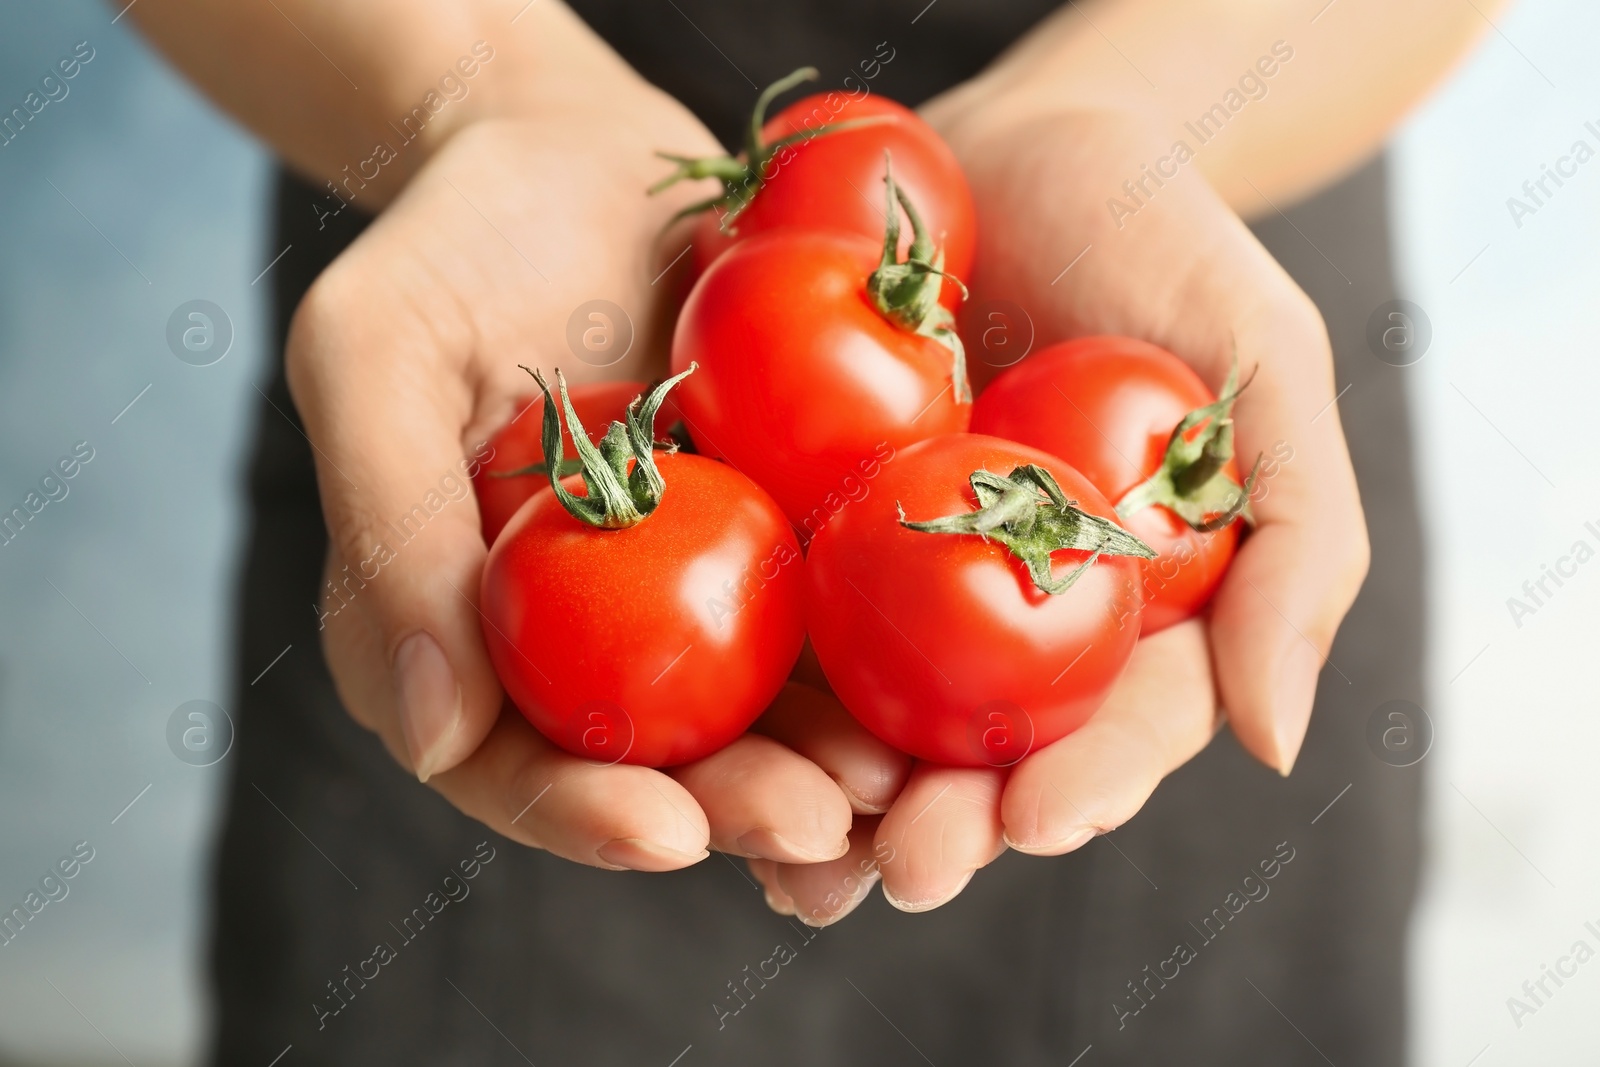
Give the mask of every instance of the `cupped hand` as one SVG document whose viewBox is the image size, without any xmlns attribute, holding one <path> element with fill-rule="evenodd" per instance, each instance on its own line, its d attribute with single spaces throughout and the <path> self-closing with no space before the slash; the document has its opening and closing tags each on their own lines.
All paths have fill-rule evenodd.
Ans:
<svg viewBox="0 0 1600 1067">
<path fill-rule="evenodd" d="M 1165 182 L 1119 223 L 1107 200 L 1127 197 L 1122 184 L 1172 148 L 1133 115 L 1040 107 L 975 90 L 955 92 L 927 110 L 963 160 L 979 209 L 979 256 L 971 283 L 973 307 L 1001 299 L 1022 308 L 1032 320 L 1037 347 L 1075 336 L 1102 333 L 1136 336 L 1168 348 L 1190 363 L 1214 389 L 1221 385 L 1236 347 L 1242 371 L 1256 375 L 1235 409 L 1237 448 L 1244 467 L 1260 453 L 1276 458 L 1255 494 L 1256 528 L 1244 542 L 1207 615 L 1141 639 L 1117 689 L 1086 727 L 1006 768 L 957 769 L 920 764 L 865 843 L 858 828 L 848 856 L 828 866 L 755 865 L 777 907 L 820 925 L 842 917 L 838 887 L 857 852 L 874 859 L 888 900 L 905 911 L 928 910 L 947 902 L 1008 846 L 1037 856 L 1066 853 L 1133 817 L 1164 777 L 1201 751 L 1225 718 L 1243 747 L 1268 766 L 1287 775 L 1307 730 L 1317 680 L 1337 629 L 1366 573 L 1368 550 L 1364 521 L 1336 406 L 1328 335 L 1315 307 L 1192 166 Z M 970 343 L 975 378 L 982 381 L 982 344 Z"/>
<path fill-rule="evenodd" d="M 650 198 L 643 192 L 659 174 L 658 146 L 716 152 L 712 136 L 678 105 L 642 83 L 619 64 L 605 86 L 555 95 L 547 111 L 476 121 L 451 136 L 375 222 L 316 282 L 295 316 L 286 352 L 291 390 L 314 450 L 330 546 L 321 616 L 324 646 L 340 696 L 355 720 L 378 734 L 395 759 L 464 811 L 507 837 L 578 862 L 612 868 L 667 870 L 695 863 L 711 848 L 792 864 L 831 859 L 845 852 L 855 797 L 883 807 L 906 773 L 907 763 L 842 714 L 795 714 L 816 698 L 799 687 L 784 691 L 761 728 L 708 758 L 669 772 L 583 760 L 548 743 L 505 700 L 482 641 L 477 589 L 486 553 L 467 476 L 485 438 L 513 415 L 514 398 L 530 391 L 522 365 L 563 368 L 573 382 L 607 376 L 649 379 L 664 365 L 664 313 L 675 279 L 657 234 L 686 195 Z M 626 358 L 579 360 L 568 341 L 569 317 L 594 299 L 620 307 L 636 334 Z"/>
</svg>

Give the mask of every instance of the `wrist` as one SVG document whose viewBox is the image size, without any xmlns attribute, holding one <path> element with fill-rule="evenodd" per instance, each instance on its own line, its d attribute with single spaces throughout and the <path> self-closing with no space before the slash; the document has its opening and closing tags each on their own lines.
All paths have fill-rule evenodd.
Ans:
<svg viewBox="0 0 1600 1067">
<path fill-rule="evenodd" d="M 986 189 L 1005 188 L 1004 196 L 1015 195 L 1022 172 L 1034 173 L 1036 180 L 1048 180 L 1036 171 L 1038 155 L 1045 154 L 1058 162 L 1081 161 L 1072 174 L 1061 176 L 1068 184 L 1082 185 L 1094 171 L 1110 176 L 1121 159 L 1137 173 L 1139 159 L 1154 158 L 1171 145 L 1155 116 L 1138 109 L 1061 98 L 1058 94 L 1036 92 L 1025 86 L 994 85 L 973 81 L 930 102 L 921 111 L 955 153 L 980 201 Z M 1112 195 L 1117 182 L 1113 182 L 1104 195 Z"/>
<path fill-rule="evenodd" d="M 465 130 L 509 121 L 547 128 L 570 149 L 592 139 L 598 151 L 611 152 L 607 165 L 627 164 L 617 153 L 637 155 L 643 173 L 652 171 L 654 149 L 681 146 L 716 150 L 716 142 L 684 107 L 643 79 L 562 5 L 536 5 L 509 26 L 497 19 L 460 18 L 451 29 L 451 46 L 430 45 L 423 49 L 429 58 L 410 61 L 406 72 L 371 96 L 383 101 L 363 124 L 371 130 L 371 143 L 328 176 L 346 201 L 356 192 L 359 206 L 375 211 L 387 205 L 423 166 Z"/>
</svg>

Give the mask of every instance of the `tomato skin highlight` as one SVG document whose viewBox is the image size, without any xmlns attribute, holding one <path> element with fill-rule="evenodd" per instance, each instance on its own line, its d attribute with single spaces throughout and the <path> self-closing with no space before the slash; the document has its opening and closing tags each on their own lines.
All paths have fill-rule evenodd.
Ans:
<svg viewBox="0 0 1600 1067">
<path fill-rule="evenodd" d="M 840 94 L 812 94 L 786 107 L 762 126 L 767 143 L 826 124 L 870 117 L 887 121 L 814 138 L 779 150 L 760 189 L 734 220 L 729 234 L 721 233 L 721 219 L 716 210 L 705 213 L 693 233 L 695 270 L 698 275 L 735 243 L 779 228 L 792 227 L 844 230 L 883 242 L 885 150 L 890 153 L 894 175 L 920 212 L 936 245 L 945 249 L 945 269 L 965 282 L 976 250 L 976 212 L 971 192 L 955 154 L 926 122 L 905 106 L 876 95 L 848 100 L 836 112 L 827 106 L 827 100 Z M 901 255 L 910 244 L 909 228 L 902 235 Z"/>
<path fill-rule="evenodd" d="M 519 397 L 515 402 L 516 416 L 489 439 L 492 457 L 481 465 L 473 480 L 485 545 L 491 545 L 522 504 L 538 491 L 548 487 L 548 478 L 541 474 L 497 478 L 495 474 L 519 470 L 544 461 L 541 436 L 544 399 L 539 395 Z M 592 441 L 598 442 L 612 421 L 623 421 L 628 404 L 648 388 L 647 384 L 635 381 L 593 382 L 570 388 L 570 398 Z M 668 428 L 677 418 L 669 396 L 657 422 Z M 563 447 L 567 456 L 575 455 L 570 428 L 563 423 Z"/>
<path fill-rule="evenodd" d="M 873 305 L 865 283 L 881 257 L 881 242 L 843 232 L 786 230 L 747 239 L 722 256 L 693 289 L 680 315 L 673 341 L 672 371 L 679 374 L 695 361 L 701 368 L 674 393 L 689 431 L 701 454 L 721 456 L 772 494 L 792 522 L 809 536 L 827 522 L 830 497 L 840 501 L 857 494 L 864 463 L 927 437 L 966 430 L 972 405 L 956 402 L 952 382 L 953 354 L 943 344 L 890 323 Z"/>
<path fill-rule="evenodd" d="M 1024 564 L 999 543 L 976 536 L 922 533 L 900 526 L 897 503 L 910 519 L 921 520 L 973 510 L 977 501 L 966 479 L 979 468 L 1003 474 L 1022 464 L 1037 464 L 1055 475 L 1066 495 L 1086 512 L 1115 520 L 1113 508 L 1085 478 L 1056 457 L 1012 442 L 975 434 L 941 436 L 912 446 L 889 462 L 864 499 L 851 503 L 813 540 L 807 559 L 807 615 L 811 640 L 828 682 L 851 713 L 880 739 L 920 759 L 956 766 L 1003 766 L 1078 729 L 1098 710 L 1125 667 L 1140 632 L 1139 559 L 1103 556 L 1068 590 L 1054 597 L 1035 588 Z M 1053 574 L 1061 577 L 1088 557 L 1086 552 L 1065 550 L 1052 554 Z M 989 737 L 998 723 L 1013 732 L 1009 739 Z"/>
<path fill-rule="evenodd" d="M 667 487 L 657 509 L 632 528 L 606 531 L 585 525 L 568 514 L 548 486 L 525 503 L 490 551 L 480 588 L 484 635 L 495 668 L 513 703 L 544 736 L 575 755 L 603 761 L 667 767 L 707 756 L 740 736 L 770 703 L 788 677 L 803 643 L 803 560 L 793 534 L 776 504 L 736 470 L 703 456 L 659 453 L 656 461 Z M 574 474 L 562 483 L 582 496 L 582 477 Z"/>
<path fill-rule="evenodd" d="M 1040 448 L 1074 466 L 1114 503 L 1160 468 L 1173 429 L 1190 412 L 1213 402 L 1217 397 L 1184 361 L 1154 344 L 1127 337 L 1095 336 L 1060 343 L 1037 351 L 993 381 L 975 402 L 971 429 Z M 1121 524 L 1157 551 L 1157 557 L 1144 562 L 1144 633 L 1152 633 L 1200 613 L 1221 582 L 1241 537 L 1239 521 L 1210 533 L 1197 532 L 1167 508 L 1155 505 L 1136 512 Z M 1235 484 L 1242 484 L 1235 460 L 1223 468 Z"/>
</svg>

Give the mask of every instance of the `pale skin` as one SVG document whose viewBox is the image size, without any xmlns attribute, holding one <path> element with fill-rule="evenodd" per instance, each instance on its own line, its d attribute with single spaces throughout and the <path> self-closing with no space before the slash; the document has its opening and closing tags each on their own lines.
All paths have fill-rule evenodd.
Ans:
<svg viewBox="0 0 1600 1067">
<path fill-rule="evenodd" d="M 1289 0 L 1104 0 L 1064 9 L 979 76 L 922 109 L 962 158 L 981 213 L 974 299 L 1000 295 L 1031 310 L 1040 343 L 1087 333 L 1130 333 L 1172 349 L 1218 386 L 1233 344 L 1257 376 L 1235 411 L 1242 455 L 1293 446 L 1256 508 L 1258 521 L 1208 615 L 1141 640 L 1122 683 L 1088 726 L 1005 770 L 916 766 L 865 733 L 826 693 L 791 685 L 750 735 L 698 763 L 665 771 L 594 764 L 557 750 L 507 707 L 483 646 L 475 600 L 485 552 L 473 506 L 447 508 L 327 625 L 323 642 L 343 703 L 399 761 L 467 814 L 512 839 L 577 862 L 618 869 L 675 870 L 719 850 L 748 859 L 772 906 L 818 924 L 839 921 L 880 878 L 889 901 L 913 912 L 943 905 L 1007 847 L 1038 855 L 1063 854 L 1133 817 L 1163 777 L 1202 750 L 1222 723 L 1266 766 L 1288 774 L 1305 735 L 1318 673 L 1368 564 L 1365 528 L 1336 407 L 1312 421 L 1335 397 L 1327 335 L 1317 311 L 1239 221 L 1295 202 L 1361 162 L 1481 34 L 1496 5 L 1441 0 L 1341 0 L 1320 14 Z M 404 513 L 510 414 L 529 384 L 517 365 L 561 366 L 574 381 L 606 374 L 648 379 L 663 367 L 669 277 L 651 285 L 670 255 L 656 239 L 668 216 L 707 191 L 680 187 L 652 199 L 641 191 L 663 173 L 653 150 L 714 155 L 715 140 L 685 108 L 644 82 L 557 1 L 440 3 L 355 0 L 141 0 L 128 14 L 171 60 L 301 172 L 320 182 L 365 158 L 477 40 L 495 56 L 356 199 L 379 219 L 315 284 L 296 315 L 287 350 L 290 386 L 316 453 L 333 572 L 371 555 L 384 522 Z M 1105 204 L 1280 39 L 1296 54 L 1220 136 L 1118 229 Z M 563 337 L 571 309 L 598 296 L 628 308 L 646 342 L 604 372 L 571 359 Z M 1085 259 L 1051 284 L 1085 245 Z"/>
</svg>

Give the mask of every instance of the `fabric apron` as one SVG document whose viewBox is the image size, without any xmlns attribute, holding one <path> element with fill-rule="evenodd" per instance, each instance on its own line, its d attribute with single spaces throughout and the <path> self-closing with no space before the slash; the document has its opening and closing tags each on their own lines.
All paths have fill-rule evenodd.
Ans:
<svg viewBox="0 0 1600 1067">
<path fill-rule="evenodd" d="M 1419 860 L 1419 767 L 1393 768 L 1375 758 L 1366 739 L 1369 716 L 1388 699 L 1422 700 L 1422 565 L 1407 405 L 1399 372 L 1374 357 L 1365 338 L 1372 311 L 1395 296 L 1381 162 L 1255 230 L 1326 316 L 1336 356 L 1340 403 L 1373 539 L 1372 574 L 1334 645 L 1300 763 L 1287 781 L 1246 757 L 1227 731 L 1165 783 L 1127 826 L 1064 858 L 1001 857 L 950 904 L 924 916 L 898 913 L 876 892 L 839 926 L 819 931 L 770 912 L 742 861 L 720 855 L 673 874 L 612 873 L 575 865 L 497 838 L 410 777 L 342 710 L 319 652 L 288 657 L 256 685 L 237 674 L 238 737 L 214 870 L 209 966 L 217 1012 L 210 1054 L 216 1064 L 314 1064 L 940 1065 L 1401 1064 L 1405 1037 L 1403 950 Z M 735 143 L 757 86 L 810 62 L 830 89 L 874 70 L 870 88 L 912 105 L 974 74 L 1054 5 L 936 0 L 741 4 L 695 0 L 656 5 L 593 0 L 572 5 L 648 78 L 692 107 L 724 141 Z M 314 611 L 326 543 L 309 446 L 297 427 L 280 365 L 260 409 L 249 478 L 250 530 L 238 600 L 236 665 L 266 663 L 284 647 L 319 649 Z M 319 190 L 284 176 L 275 189 L 276 247 L 296 247 L 273 274 L 277 349 L 293 309 L 316 275 L 362 228 L 351 209 L 318 225 Z"/>
</svg>

